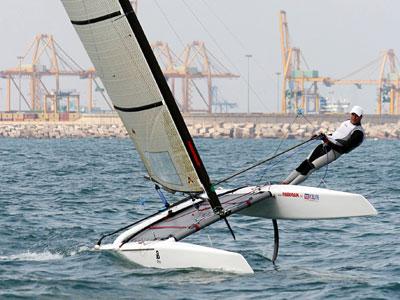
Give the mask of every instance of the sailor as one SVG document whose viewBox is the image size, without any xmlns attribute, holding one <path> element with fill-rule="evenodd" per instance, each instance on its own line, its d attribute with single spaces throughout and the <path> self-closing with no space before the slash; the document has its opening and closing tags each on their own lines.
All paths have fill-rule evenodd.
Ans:
<svg viewBox="0 0 400 300">
<path fill-rule="evenodd" d="M 363 109 L 359 106 L 354 106 L 351 111 L 350 120 L 343 122 L 337 130 L 331 135 L 320 134 L 323 143 L 317 146 L 310 154 L 307 159 L 302 162 L 281 184 L 289 184 L 294 185 L 299 184 L 308 178 L 309 175 L 316 170 L 330 163 L 338 158 L 343 154 L 348 153 L 357 147 L 363 142 L 364 136 L 364 130 L 361 125 L 361 121 L 363 114 Z"/>
</svg>

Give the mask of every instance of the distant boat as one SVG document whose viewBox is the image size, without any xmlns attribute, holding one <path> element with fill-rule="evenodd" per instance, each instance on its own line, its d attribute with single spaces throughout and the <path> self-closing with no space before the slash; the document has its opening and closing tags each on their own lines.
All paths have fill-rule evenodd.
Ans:
<svg viewBox="0 0 400 300">
<path fill-rule="evenodd" d="M 182 242 L 184 238 L 220 220 L 224 220 L 234 236 L 227 219 L 231 215 L 237 213 L 247 216 L 273 219 L 275 234 L 275 249 L 272 261 L 275 261 L 278 251 L 278 229 L 276 219 L 289 219 L 293 220 L 339 218 L 374 215 L 376 211 L 370 203 L 361 195 L 303 186 L 270 185 L 239 187 L 228 190 L 214 188 L 219 182 L 213 183 L 210 179 L 175 101 L 129 0 L 93 0 L 87 1 L 61 0 L 103 83 L 144 164 L 149 178 L 164 204 L 165 208 L 141 220 L 123 227 L 101 237 L 95 248 L 100 250 L 115 251 L 130 260 L 142 266 L 165 269 L 172 268 L 199 268 L 239 273 L 253 273 L 252 268 L 241 254 Z M 160 188 L 168 192 L 180 192 L 186 196 L 182 200 L 169 205 Z M 102 245 L 103 239 L 119 234 L 111 244 Z"/>
<path fill-rule="evenodd" d="M 349 112 L 350 107 L 351 103 L 345 99 L 335 100 L 334 98 L 330 99 L 325 98 L 321 97 L 320 102 L 320 113 L 345 113 Z"/>
</svg>

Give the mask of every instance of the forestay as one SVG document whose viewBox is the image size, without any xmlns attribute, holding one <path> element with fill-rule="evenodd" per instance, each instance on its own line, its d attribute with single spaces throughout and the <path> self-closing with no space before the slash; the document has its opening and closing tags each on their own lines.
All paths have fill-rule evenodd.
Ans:
<svg viewBox="0 0 400 300">
<path fill-rule="evenodd" d="M 173 191 L 192 192 L 200 192 L 210 184 L 207 174 L 164 77 L 130 4 L 128 0 L 93 0 L 89 1 L 77 0 L 62 0 L 65 8 L 96 69 L 96 73 L 100 77 L 138 152 L 152 180 Z"/>
</svg>

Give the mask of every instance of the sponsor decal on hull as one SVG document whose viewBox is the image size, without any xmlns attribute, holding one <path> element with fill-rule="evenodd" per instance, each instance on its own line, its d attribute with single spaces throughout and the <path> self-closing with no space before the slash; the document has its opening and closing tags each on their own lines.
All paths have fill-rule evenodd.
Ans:
<svg viewBox="0 0 400 300">
<path fill-rule="evenodd" d="M 291 198 L 298 198 L 310 201 L 318 201 L 319 199 L 319 195 L 317 194 L 313 194 L 305 193 L 305 194 L 294 192 L 282 192 L 282 195 L 280 196 Z"/>
<path fill-rule="evenodd" d="M 301 196 L 300 195 L 299 193 L 289 192 L 282 192 L 282 196 L 289 197 L 293 197 L 297 198 Z"/>
<path fill-rule="evenodd" d="M 319 195 L 317 194 L 304 194 L 304 199 L 307 200 L 314 201 L 318 201 L 319 199 Z"/>
</svg>

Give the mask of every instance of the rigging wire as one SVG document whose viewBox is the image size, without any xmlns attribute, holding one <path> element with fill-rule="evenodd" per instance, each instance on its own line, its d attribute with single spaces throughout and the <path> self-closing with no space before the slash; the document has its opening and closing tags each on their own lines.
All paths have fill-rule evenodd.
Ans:
<svg viewBox="0 0 400 300">
<path fill-rule="evenodd" d="M 302 111 L 298 110 L 294 119 L 293 120 L 289 125 L 290 128 L 296 121 L 299 116 L 302 116 L 313 128 L 314 133 L 316 130 L 315 126 L 307 119 Z M 288 131 L 283 138 L 282 138 L 280 143 L 274 153 L 275 154 L 277 153 L 281 146 L 284 140 L 287 139 Z"/>
<path fill-rule="evenodd" d="M 237 42 L 244 50 L 248 50 L 244 44 L 223 21 L 213 10 L 210 6 L 205 0 L 201 0 L 202 2 L 219 22 L 222 24 L 225 29 Z"/>
<path fill-rule="evenodd" d="M 286 132 L 283 138 L 280 139 L 280 144 L 279 142 L 278 146 L 274 152 L 273 156 L 274 155 L 276 155 L 284 141 L 285 140 L 287 139 L 288 132 Z M 298 117 L 299 115 L 300 114 L 296 114 L 295 118 L 293 120 L 290 124 L 289 127 L 291 127 L 294 123 Z M 260 179 L 258 181 L 258 185 L 263 179 L 264 175 L 262 175 Z M 266 167 L 263 171 L 264 174 L 267 168 Z M 282 160 L 278 160 L 279 163 Z M 271 165 L 273 166 L 277 165 L 275 164 Z"/>
<path fill-rule="evenodd" d="M 215 18 L 221 23 L 224 28 L 233 38 L 241 47 L 245 52 L 248 52 L 248 49 L 238 36 L 234 34 L 234 33 L 224 22 L 213 10 L 209 4 L 204 0 L 201 0 L 205 7 L 209 8 L 208 9 Z M 254 60 L 256 62 L 256 66 L 260 68 L 263 72 L 264 75 L 269 74 L 269 73 L 259 62 L 255 57 Z M 275 79 L 271 74 L 270 76 L 266 76 L 269 80 L 273 80 Z"/>
<path fill-rule="evenodd" d="M 206 54 L 208 54 L 211 58 L 212 57 L 214 61 L 218 63 L 220 68 L 222 69 L 220 70 L 219 70 L 216 68 L 214 64 L 213 65 L 214 68 L 221 72 L 223 71 L 227 73 L 231 73 L 230 72 L 227 67 L 225 67 L 221 61 L 213 54 L 210 52 Z"/>
<path fill-rule="evenodd" d="M 203 23 L 186 2 L 185 0 L 182 0 L 182 2 L 197 21 L 203 29 L 210 37 L 214 43 L 224 56 L 230 63 L 236 69 L 236 67 L 222 49 L 219 44 Z M 159 9 L 163 16 L 167 22 L 170 28 L 178 39 L 182 46 L 184 46 L 183 40 L 175 29 L 164 11 L 157 0 L 153 0 Z M 215 14 L 207 3 L 203 0 L 202 1 L 204 5 L 209 9 L 218 20 L 240 45 L 245 49 L 243 44 L 232 32 L 219 17 Z M 302 114 L 298 113 L 294 119 L 291 124 L 295 122 L 299 115 L 302 115 L 305 120 L 315 129 L 311 122 Z M 202 99 L 206 104 L 206 100 L 192 79 L 192 82 L 199 93 Z M 261 104 L 266 108 L 264 104 L 261 100 L 257 93 L 256 94 L 252 87 L 251 88 L 252 92 L 256 95 Z M 284 139 L 283 138 L 275 151 L 274 156 L 278 152 L 282 144 Z M 215 60 L 222 65 L 216 58 L 216 57 L 212 55 Z M 308 66 L 307 62 L 306 62 L 304 57 L 302 57 L 306 65 Z"/>
<path fill-rule="evenodd" d="M 271 165 L 267 168 L 270 170 L 274 169 L 273 168 L 284 160 L 292 157 L 297 153 L 301 152 L 301 151 L 307 147 L 309 146 L 307 145 L 303 145 L 297 149 L 290 154 L 281 158 L 277 160 Z M 328 152 L 325 148 L 325 153 L 327 160 L 327 164 L 326 162 L 324 174 L 320 180 L 320 181 L 318 185 L 319 188 L 322 184 L 326 187 L 328 187 L 327 183 L 326 183 L 325 179 L 327 176 L 329 169 L 329 162 L 327 154 Z M 259 181 L 258 180 L 258 185 L 260 185 L 267 169 L 266 167 L 264 170 L 261 170 L 264 172 Z M 266 181 L 265 184 L 266 184 L 271 181 Z M 313 141 L 316 142 L 317 140 Z"/>
<path fill-rule="evenodd" d="M 186 0 L 182 0 L 182 2 L 188 10 L 208 35 L 219 50 L 234 69 L 235 71 L 236 72 L 240 74 L 241 73 L 234 63 L 232 61 L 219 44 L 215 37 L 213 36 L 193 10 L 186 2 Z M 247 80 L 241 77 L 240 77 L 249 87 L 251 91 L 256 97 L 259 102 L 264 108 L 264 109 L 269 110 L 269 109 L 261 99 L 261 98 L 255 90 L 249 83 L 248 78 Z"/>
<path fill-rule="evenodd" d="M 72 64 L 76 66 L 75 67 L 81 71 L 84 71 L 84 69 L 69 55 L 66 52 L 55 40 L 54 43 L 57 47 L 57 51 L 58 50 L 64 54 L 72 63 Z M 70 68 L 72 69 L 71 65 Z"/>
<path fill-rule="evenodd" d="M 272 169 L 284 160 L 288 160 L 287 159 L 292 157 L 296 154 L 300 152 L 307 147 L 309 146 L 307 145 L 302 145 L 302 146 L 292 152 L 292 153 L 277 160 L 271 165 L 269 167 L 270 171 Z M 264 170 L 261 170 L 264 172 L 259 181 L 258 180 L 258 185 L 260 185 L 267 169 L 266 167 Z M 264 182 L 266 183 L 270 182 L 268 181 Z M 317 141 L 316 139 L 315 141 Z"/>
<path fill-rule="evenodd" d="M 193 79 L 190 79 L 191 83 L 192 83 L 196 90 L 199 94 L 201 98 L 205 104 L 205 105 L 209 105 L 208 104 L 203 94 L 200 89 L 199 89 L 197 85 Z"/>
<path fill-rule="evenodd" d="M 327 187 L 327 185 L 325 181 L 325 178 L 328 172 L 329 167 L 328 152 L 328 151 L 325 146 L 324 148 L 326 157 L 326 161 L 327 161 L 324 175 L 321 179 L 319 184 L 318 187 L 320 187 L 322 183 Z"/>
<path fill-rule="evenodd" d="M 376 74 L 378 71 L 380 67 L 377 63 L 375 67 L 375 68 L 370 71 L 369 75 L 372 76 L 372 74 Z"/>
<path fill-rule="evenodd" d="M 398 65 L 399 64 L 400 64 L 398 57 L 395 55 L 394 58 Z"/>
<path fill-rule="evenodd" d="M 312 126 L 314 133 L 318 130 L 317 129 L 311 122 L 304 114 L 303 112 L 301 115 L 303 118 L 304 119 Z"/>
<path fill-rule="evenodd" d="M 265 159 L 258 162 L 233 174 L 223 179 L 219 180 L 212 184 L 215 186 L 219 184 L 227 181 L 254 168 L 255 168 L 278 157 L 297 148 L 310 142 L 318 138 L 318 136 L 313 136 L 307 140 L 300 143 L 281 152 Z"/>
<path fill-rule="evenodd" d="M 301 110 L 298 110 L 296 115 L 292 122 L 289 124 L 289 128 L 290 127 L 295 123 L 299 116 L 303 117 L 304 121 L 305 120 L 312 126 L 314 134 L 317 130 L 317 129 L 304 114 Z M 281 146 L 283 142 L 283 141 L 287 139 L 288 131 L 283 138 L 281 140 L 277 148 L 274 153 L 275 154 L 277 153 Z M 300 151 L 304 147 L 302 147 L 292 153 L 292 154 L 287 156 L 286 159 L 291 157 L 296 153 Z M 260 179 L 259 178 L 258 184 L 260 184 L 261 183 L 263 179 L 267 168 L 265 168 L 264 172 Z M 285 158 L 282 158 L 269 167 L 270 169 L 275 166 Z"/>
<path fill-rule="evenodd" d="M 369 67 L 377 62 L 381 59 L 381 57 L 377 57 L 379 58 L 373 60 L 365 65 L 354 71 L 338 79 L 339 81 L 342 80 L 343 80 L 356 74 Z"/>
<path fill-rule="evenodd" d="M 162 8 L 158 1 L 159 0 L 154 0 L 155 3 L 158 8 L 166 21 L 168 25 L 174 34 L 177 38 L 179 42 L 184 49 L 185 46 L 183 40 L 175 29 L 168 17 L 164 10 Z"/>
<path fill-rule="evenodd" d="M 307 62 L 307 61 L 304 56 L 302 52 L 300 52 L 301 57 L 306 66 L 307 69 L 310 70 L 310 68 Z"/>
<path fill-rule="evenodd" d="M 285 134 L 285 135 L 281 140 L 279 144 L 274 153 L 275 155 L 278 152 L 284 140 L 287 139 L 288 132 L 286 133 Z M 296 114 L 295 118 L 293 120 L 290 124 L 289 127 L 291 127 L 294 123 L 298 117 L 300 115 Z"/>
<path fill-rule="evenodd" d="M 162 8 L 158 1 L 159 0 L 154 0 L 155 3 L 158 8 L 166 21 L 171 30 L 176 37 L 183 48 L 185 48 L 185 45 L 182 38 L 181 37 L 175 29 L 164 10 Z M 200 97 L 205 104 L 208 105 L 208 104 L 204 96 L 194 81 L 195 80 L 191 80 L 191 82 L 200 96 Z M 223 66 L 223 65 L 216 57 L 211 54 L 211 55 L 215 61 L 217 61 L 219 65 Z M 176 57 L 180 63 L 184 63 L 183 62 L 180 57 Z"/>
<path fill-rule="evenodd" d="M 277 153 L 285 139 L 281 139 L 280 143 L 272 156 L 264 160 L 258 162 L 227 177 L 212 184 L 215 186 L 228 181 L 233 178 L 246 172 L 254 168 L 270 161 L 297 148 L 300 148 L 294 152 L 290 155 L 285 158 L 287 158 L 292 156 L 303 148 L 305 148 L 305 146 L 308 142 L 313 141 L 319 139 L 321 135 L 316 135 L 314 134 L 311 138 L 281 152 L 277 154 Z M 299 111 L 289 126 L 293 125 L 296 120 L 299 116 L 303 116 L 306 121 L 316 130 L 315 126 L 301 113 Z M 273 167 L 283 160 L 283 158 L 273 164 L 270 168 Z M 259 179 L 258 184 L 263 180 L 264 175 Z M 286 135 L 287 137 L 287 132 Z M 323 179 L 324 179 L 326 174 Z"/>
</svg>

